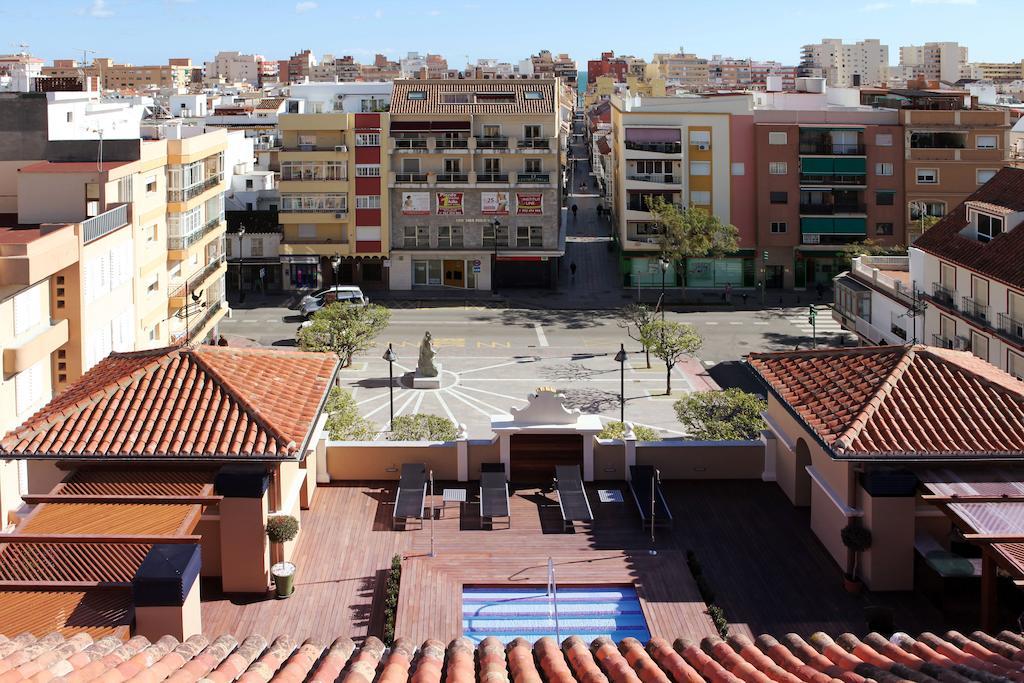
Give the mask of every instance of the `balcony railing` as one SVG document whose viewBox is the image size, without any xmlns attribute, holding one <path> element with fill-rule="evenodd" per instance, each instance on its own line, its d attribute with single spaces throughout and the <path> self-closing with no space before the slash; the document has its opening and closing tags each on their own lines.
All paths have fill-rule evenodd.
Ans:
<svg viewBox="0 0 1024 683">
<path fill-rule="evenodd" d="M 223 182 L 223 175 L 219 173 L 202 182 L 185 189 L 178 190 L 168 189 L 168 202 L 178 202 L 187 201 L 198 196 Z"/>
<path fill-rule="evenodd" d="M 548 184 L 550 181 L 550 173 L 519 173 L 517 176 L 517 182 L 522 183 L 539 183 Z"/>
<path fill-rule="evenodd" d="M 954 339 L 937 334 L 933 334 L 932 338 L 933 346 L 949 349 L 955 348 Z"/>
<path fill-rule="evenodd" d="M 998 324 L 997 329 L 1005 336 L 1020 344 L 1024 345 L 1024 319 L 1017 319 L 1006 313 L 1000 313 L 998 316 Z"/>
<path fill-rule="evenodd" d="M 939 283 L 932 283 L 932 298 L 938 303 L 951 309 L 955 310 L 956 306 L 955 292 L 954 290 Z"/>
<path fill-rule="evenodd" d="M 469 178 L 468 173 L 441 173 L 436 176 L 437 183 L 463 183 L 468 182 Z"/>
<path fill-rule="evenodd" d="M 438 149 L 467 149 L 469 143 L 468 139 L 458 138 L 437 138 L 435 146 Z"/>
<path fill-rule="evenodd" d="M 800 183 L 810 185 L 841 186 L 862 186 L 866 185 L 866 175 L 836 175 L 830 174 L 822 175 L 801 173 L 800 178 Z"/>
<path fill-rule="evenodd" d="M 88 243 L 100 238 L 128 224 L 128 204 L 121 204 L 103 213 L 82 222 L 82 233 L 83 243 Z"/>
<path fill-rule="evenodd" d="M 186 296 L 187 293 L 192 291 L 218 269 L 224 262 L 225 258 L 222 253 L 209 263 L 200 271 L 192 276 L 185 282 L 175 287 L 169 294 L 169 298 L 173 298 Z"/>
<path fill-rule="evenodd" d="M 486 183 L 508 183 L 508 173 L 477 173 L 477 182 Z"/>
<path fill-rule="evenodd" d="M 348 180 L 347 173 L 343 173 L 320 175 L 316 175 L 309 173 L 294 172 L 290 171 L 286 172 L 282 168 L 281 180 L 293 182 L 298 181 L 306 181 L 310 182 L 319 181 L 325 181 L 329 182 L 344 181 Z"/>
<path fill-rule="evenodd" d="M 477 149 L 507 149 L 509 141 L 507 137 L 503 136 L 492 136 L 488 137 L 477 137 Z"/>
<path fill-rule="evenodd" d="M 337 207 L 317 206 L 287 205 L 282 204 L 278 211 L 282 213 L 333 213 L 346 214 L 348 211 L 346 206 Z"/>
<path fill-rule="evenodd" d="M 890 326 L 890 331 L 901 339 L 905 341 L 907 340 L 906 320 L 906 314 L 900 314 L 895 311 L 891 311 L 890 314 L 891 319 Z"/>
<path fill-rule="evenodd" d="M 835 204 L 800 204 L 799 210 L 801 214 L 812 215 L 826 215 L 843 214 L 866 213 L 866 205 L 861 203 L 837 203 Z"/>
<path fill-rule="evenodd" d="M 517 147 L 523 149 L 527 148 L 544 149 L 548 149 L 550 146 L 550 140 L 547 138 L 522 138 L 517 141 Z"/>
<path fill-rule="evenodd" d="M 865 155 L 865 148 L 863 144 L 841 143 L 820 142 L 816 143 L 801 143 L 799 151 L 800 155 Z"/>
<path fill-rule="evenodd" d="M 403 149 L 426 149 L 428 145 L 426 138 L 396 138 L 394 141 L 396 148 Z"/>
<path fill-rule="evenodd" d="M 991 321 L 990 319 L 989 306 L 981 303 L 970 297 L 964 296 L 962 299 L 962 307 L 961 309 L 965 316 L 978 322 L 988 325 Z"/>
<path fill-rule="evenodd" d="M 218 300 L 201 311 L 192 312 L 196 309 L 188 307 L 192 306 L 191 302 L 187 303 L 177 315 L 178 318 L 184 320 L 187 325 L 187 330 L 189 337 L 189 341 L 192 341 L 198 332 L 202 330 L 209 322 L 212 318 L 216 316 L 223 306 L 223 302 Z M 171 336 L 171 344 L 180 343 L 185 338 L 186 331 L 181 331 Z M 186 308 L 189 312 L 186 316 Z"/>
<path fill-rule="evenodd" d="M 639 142 L 626 140 L 624 144 L 627 150 L 652 152 L 672 154 L 682 154 L 682 142 Z"/>
<path fill-rule="evenodd" d="M 627 180 L 667 184 L 679 184 L 681 181 L 679 176 L 668 174 L 627 174 Z"/>
<path fill-rule="evenodd" d="M 395 178 L 395 183 L 405 183 L 416 182 L 418 183 L 427 182 L 428 177 L 428 173 L 396 173 Z"/>
<path fill-rule="evenodd" d="M 200 240 L 218 227 L 224 219 L 224 215 L 218 215 L 210 220 L 198 230 L 184 236 L 168 236 L 168 249 L 173 250 L 179 250 L 186 249 Z"/>
</svg>

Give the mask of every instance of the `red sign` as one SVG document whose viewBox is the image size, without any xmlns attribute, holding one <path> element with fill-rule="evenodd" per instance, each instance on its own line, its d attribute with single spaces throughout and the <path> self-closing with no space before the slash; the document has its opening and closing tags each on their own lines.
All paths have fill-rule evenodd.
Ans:
<svg viewBox="0 0 1024 683">
<path fill-rule="evenodd" d="M 464 213 L 463 206 L 464 193 L 460 192 L 436 192 L 437 202 L 437 215 L 461 215 Z"/>
<path fill-rule="evenodd" d="M 543 215 L 543 193 L 516 193 L 516 213 L 519 215 Z"/>
</svg>

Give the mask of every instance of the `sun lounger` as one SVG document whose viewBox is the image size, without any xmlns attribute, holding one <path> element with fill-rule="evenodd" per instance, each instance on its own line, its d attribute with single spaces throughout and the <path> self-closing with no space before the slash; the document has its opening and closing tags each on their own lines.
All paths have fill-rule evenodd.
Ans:
<svg viewBox="0 0 1024 683">
<path fill-rule="evenodd" d="M 556 466 L 555 486 L 563 521 L 564 528 L 568 530 L 576 521 L 593 522 L 593 514 L 584 488 L 579 466 Z"/>
<path fill-rule="evenodd" d="M 480 478 L 480 515 L 482 519 L 490 519 L 493 526 L 495 518 L 506 518 L 509 529 L 511 525 L 508 484 L 503 466 L 498 472 L 488 468 L 482 468 Z"/>
<path fill-rule="evenodd" d="M 418 519 L 422 523 L 424 515 L 427 480 L 426 469 L 424 464 L 404 464 L 402 468 L 394 508 L 393 518 L 395 522 L 402 520 L 407 523 L 408 519 Z"/>
<path fill-rule="evenodd" d="M 654 525 L 672 526 L 672 516 L 665 499 L 659 482 L 654 482 L 655 470 L 653 466 L 630 466 L 630 477 L 629 486 L 639 511 L 642 522 L 642 528 L 648 528 L 651 523 L 652 509 L 652 484 L 654 488 Z"/>
</svg>

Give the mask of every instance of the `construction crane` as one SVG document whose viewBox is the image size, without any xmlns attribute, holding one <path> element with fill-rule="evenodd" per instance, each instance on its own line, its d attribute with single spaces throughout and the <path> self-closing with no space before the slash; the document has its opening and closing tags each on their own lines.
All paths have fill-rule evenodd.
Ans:
<svg viewBox="0 0 1024 683">
<path fill-rule="evenodd" d="M 97 54 L 96 50 L 87 49 L 83 48 L 72 48 L 73 50 L 82 52 L 82 59 L 81 66 L 85 67 L 88 60 L 88 54 Z"/>
</svg>

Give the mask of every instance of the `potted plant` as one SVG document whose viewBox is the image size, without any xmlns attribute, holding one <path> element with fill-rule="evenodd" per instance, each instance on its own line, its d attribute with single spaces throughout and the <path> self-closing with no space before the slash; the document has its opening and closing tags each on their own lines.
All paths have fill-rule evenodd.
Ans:
<svg viewBox="0 0 1024 683">
<path fill-rule="evenodd" d="M 266 533 L 270 542 L 279 548 L 277 556 L 283 556 L 281 545 L 292 540 L 297 536 L 299 529 L 299 521 L 291 515 L 276 515 L 269 518 L 266 527 Z M 281 561 L 272 565 L 271 572 L 274 581 L 276 592 L 278 598 L 288 598 L 294 591 L 294 580 L 296 568 L 293 563 Z"/>
<path fill-rule="evenodd" d="M 858 522 L 852 521 L 841 530 L 841 539 L 845 547 L 851 552 L 852 556 L 847 572 L 844 576 L 844 586 L 848 592 L 859 593 L 862 589 L 863 585 L 858 575 L 858 567 L 860 554 L 870 548 L 872 544 L 872 533 Z"/>
</svg>

